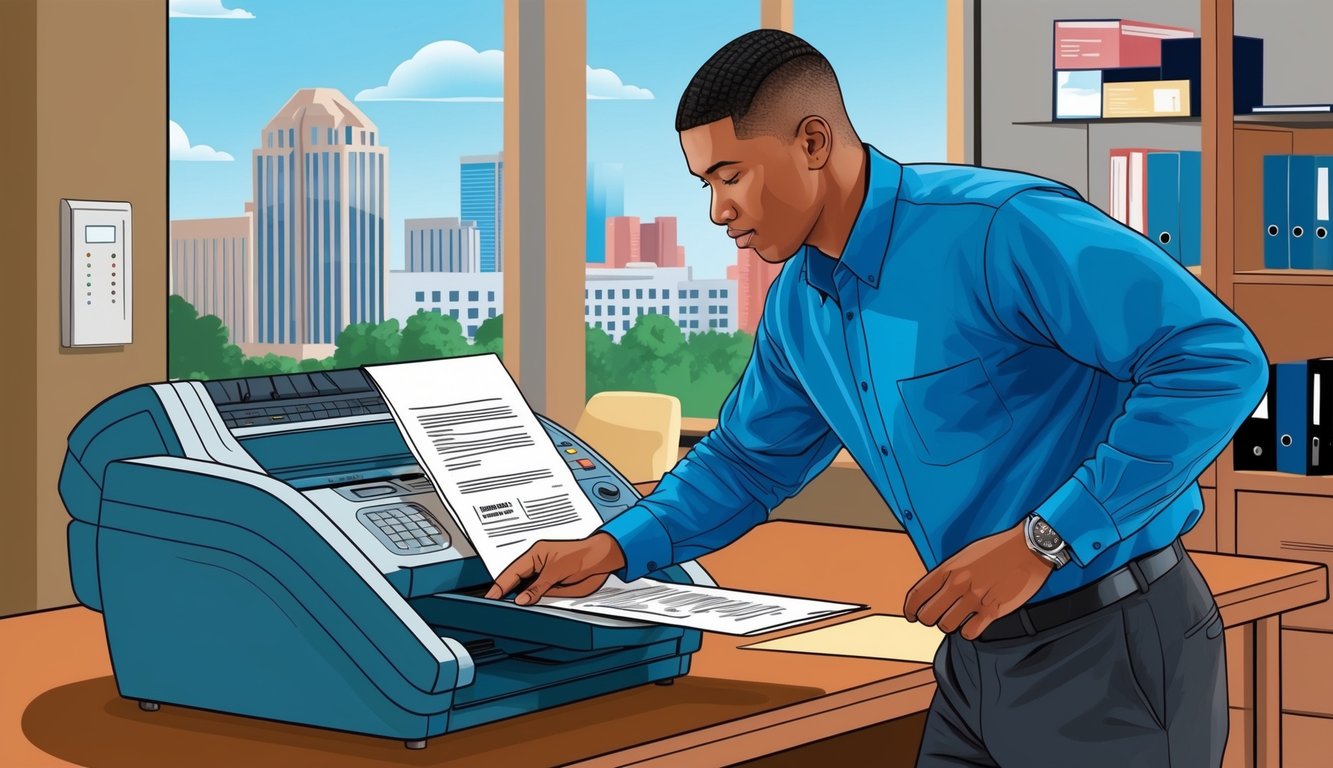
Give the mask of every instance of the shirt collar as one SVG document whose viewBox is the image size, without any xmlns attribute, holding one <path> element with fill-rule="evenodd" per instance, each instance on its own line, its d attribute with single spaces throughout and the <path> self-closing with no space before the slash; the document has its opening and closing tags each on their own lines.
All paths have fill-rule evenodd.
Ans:
<svg viewBox="0 0 1333 768">
<path fill-rule="evenodd" d="M 875 288 L 879 286 L 889 245 L 902 173 L 901 165 L 866 143 L 867 167 L 866 195 L 840 259 L 833 259 L 809 245 L 804 246 L 807 282 L 825 297 L 835 294 L 834 271 L 840 263 L 864 282 Z"/>
</svg>

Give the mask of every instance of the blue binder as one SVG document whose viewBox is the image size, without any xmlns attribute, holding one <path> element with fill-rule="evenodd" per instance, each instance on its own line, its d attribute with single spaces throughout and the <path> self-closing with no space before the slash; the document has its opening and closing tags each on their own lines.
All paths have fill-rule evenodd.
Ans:
<svg viewBox="0 0 1333 768">
<path fill-rule="evenodd" d="M 1263 176 L 1264 268 L 1269 269 L 1289 269 L 1290 263 L 1288 237 L 1288 221 L 1289 155 L 1268 155 L 1263 157 Z"/>
<path fill-rule="evenodd" d="M 1308 410 L 1310 399 L 1307 361 L 1277 362 L 1276 461 L 1278 471 L 1306 475 L 1308 454 L 1307 449 Z"/>
<path fill-rule="evenodd" d="M 1180 151 L 1179 156 L 1179 199 L 1178 214 L 1179 218 L 1180 260 L 1184 266 L 1197 266 L 1201 264 L 1201 217 L 1202 213 L 1201 188 L 1201 151 Z"/>
<path fill-rule="evenodd" d="M 1313 269 L 1333 270 L 1333 223 L 1330 216 L 1330 208 L 1333 202 L 1330 198 L 1333 193 L 1333 156 L 1317 156 L 1315 160 L 1315 203 L 1313 239 L 1311 243 L 1312 255 L 1312 265 Z"/>
<path fill-rule="evenodd" d="M 1288 233 L 1289 266 L 1293 269 L 1313 269 L 1313 254 L 1315 203 L 1316 157 L 1308 155 L 1294 155 L 1290 157 L 1289 171 L 1288 204 L 1289 227 Z"/>
<path fill-rule="evenodd" d="M 1146 170 L 1147 174 L 1147 223 L 1148 237 L 1179 263 L 1181 259 L 1179 230 L 1180 152 L 1150 152 L 1147 156 Z"/>
</svg>

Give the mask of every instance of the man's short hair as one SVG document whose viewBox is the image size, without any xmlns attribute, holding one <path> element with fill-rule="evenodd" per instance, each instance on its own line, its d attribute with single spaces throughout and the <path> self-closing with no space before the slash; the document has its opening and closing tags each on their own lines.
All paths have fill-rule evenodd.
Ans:
<svg viewBox="0 0 1333 768">
<path fill-rule="evenodd" d="M 801 104 L 828 120 L 843 137 L 853 136 L 832 66 L 818 50 L 798 36 L 781 30 L 758 29 L 736 38 L 723 46 L 700 67 L 681 96 L 676 117 L 676 130 L 680 132 L 730 117 L 740 138 L 763 133 L 785 135 L 795 130 L 796 123 L 787 126 L 782 102 Z"/>
</svg>

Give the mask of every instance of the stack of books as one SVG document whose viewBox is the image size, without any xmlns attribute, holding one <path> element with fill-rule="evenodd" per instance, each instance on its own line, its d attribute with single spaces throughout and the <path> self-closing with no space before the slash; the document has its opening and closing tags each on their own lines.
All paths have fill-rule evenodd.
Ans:
<svg viewBox="0 0 1333 768">
<path fill-rule="evenodd" d="M 1202 194 L 1201 177 L 1201 153 L 1197 151 L 1174 151 L 1144 148 L 1115 148 L 1110 151 L 1108 211 L 1113 218 L 1147 237 L 1183 266 L 1198 266 L 1201 262 Z"/>
<path fill-rule="evenodd" d="M 1333 269 L 1333 239 L 1330 235 L 1330 170 L 1333 166 L 1333 156 L 1309 155 L 1268 155 L 1263 158 L 1263 175 L 1264 267 L 1270 269 Z"/>
<path fill-rule="evenodd" d="M 1233 441 L 1233 462 L 1235 470 L 1274 471 L 1306 475 L 1333 475 L 1333 454 L 1329 450 L 1329 441 L 1333 439 L 1333 413 L 1326 420 L 1322 413 L 1322 404 L 1327 401 L 1333 406 L 1333 359 L 1326 357 L 1270 364 L 1268 390 L 1258 407 L 1236 432 Z"/>
<path fill-rule="evenodd" d="M 1191 29 L 1132 20 L 1072 19 L 1054 21 L 1053 86 L 1053 116 L 1054 120 L 1137 119 L 1156 117 L 1198 117 L 1201 109 L 1202 42 Z M 1234 112 L 1247 113 L 1262 104 L 1263 70 L 1263 43 L 1262 38 L 1235 36 L 1233 43 Z"/>
</svg>

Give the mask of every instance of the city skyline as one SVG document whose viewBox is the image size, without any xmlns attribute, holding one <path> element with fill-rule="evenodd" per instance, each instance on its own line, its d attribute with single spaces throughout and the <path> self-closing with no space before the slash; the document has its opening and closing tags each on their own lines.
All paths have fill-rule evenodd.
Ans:
<svg viewBox="0 0 1333 768">
<path fill-rule="evenodd" d="M 294 90 L 313 84 L 336 87 L 349 96 L 391 140 L 395 161 L 390 167 L 389 265 L 396 270 L 405 264 L 404 221 L 459 213 L 460 156 L 498 153 L 503 113 L 495 72 L 503 42 L 503 4 L 415 0 L 373 5 L 355 0 L 327 0 L 314 15 L 309 3 L 256 0 L 241 3 L 253 19 L 219 21 L 173 17 L 169 22 L 169 114 L 174 162 L 169 163 L 171 218 L 215 218 L 240 215 L 250 182 L 244 161 L 253 126 L 270 116 Z M 587 159 L 590 166 L 606 161 L 623 164 L 624 215 L 678 217 L 678 239 L 699 275 L 722 276 L 734 259 L 733 245 L 707 217 L 707 195 L 686 172 L 673 126 L 676 99 L 696 67 L 724 42 L 759 25 L 756 0 L 623 4 L 608 0 L 587 1 L 589 86 Z M 794 0 L 794 31 L 821 48 L 837 69 L 850 112 L 864 139 L 904 162 L 943 159 L 943 10 L 932 4 L 846 0 L 815 6 L 811 0 Z M 478 65 L 478 76 L 467 82 L 432 81 L 431 101 L 391 100 L 418 97 L 404 91 L 405 76 L 462 56 Z M 488 101 L 445 101 L 447 89 L 490 87 Z M 673 40 L 645 57 L 639 29 Z M 236 57 L 235 50 L 282 50 L 280 57 Z M 919 32 L 938 27 L 938 40 Z M 906 72 L 912 77 L 885 77 L 885 72 Z"/>
</svg>

